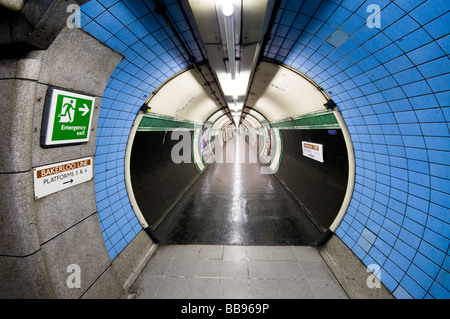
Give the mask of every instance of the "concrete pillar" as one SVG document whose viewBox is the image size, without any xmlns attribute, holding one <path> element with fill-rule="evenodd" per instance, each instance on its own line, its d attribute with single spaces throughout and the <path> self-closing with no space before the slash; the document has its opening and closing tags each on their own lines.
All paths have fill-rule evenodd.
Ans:
<svg viewBox="0 0 450 319">
<path fill-rule="evenodd" d="M 132 254 L 126 263 L 130 267 L 114 266 L 108 255 L 102 235 L 98 218 L 93 180 L 35 200 L 33 184 L 33 168 L 44 165 L 95 155 L 97 121 L 103 92 L 111 74 L 122 58 L 121 56 L 80 29 L 64 28 L 47 50 L 27 52 L 20 56 L 0 60 L 0 90 L 3 94 L 0 103 L 0 239 L 0 298 L 67 298 L 96 297 L 119 298 L 126 297 L 124 282 L 146 253 L 151 243 L 147 236 L 136 236 L 137 245 L 145 249 Z M 90 142 L 78 145 L 44 148 L 40 144 L 42 119 L 47 91 L 50 86 L 96 97 Z M 79 265 L 81 288 L 68 288 L 67 281 L 72 272 L 69 265 Z"/>
</svg>

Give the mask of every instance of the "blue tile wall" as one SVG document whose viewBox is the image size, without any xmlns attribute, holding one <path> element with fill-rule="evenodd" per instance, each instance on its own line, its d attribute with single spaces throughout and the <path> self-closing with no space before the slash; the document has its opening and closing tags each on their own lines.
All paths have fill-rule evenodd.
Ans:
<svg viewBox="0 0 450 319">
<path fill-rule="evenodd" d="M 367 0 L 282 0 L 271 32 L 271 39 L 263 50 L 264 56 L 292 66 L 310 77 L 328 91 L 343 115 L 354 143 L 357 170 L 355 190 L 348 210 L 336 233 L 366 265 L 376 263 L 381 265 L 381 281 L 398 298 L 449 298 L 450 188 L 450 60 L 450 3 L 445 0 Z M 83 29 L 125 57 L 113 73 L 104 93 L 98 125 L 95 177 L 98 211 L 103 234 L 110 257 L 114 259 L 141 229 L 128 200 L 123 176 L 125 147 L 133 120 L 146 97 L 170 76 L 190 65 L 164 21 L 155 11 L 151 0 L 92 0 L 82 6 Z M 175 24 L 184 37 L 192 55 L 200 62 L 204 51 L 196 46 L 176 2 L 167 0 L 167 5 Z M 381 9 L 381 28 L 367 28 L 368 4 L 378 4 Z M 340 38 L 332 38 L 337 31 Z"/>
<path fill-rule="evenodd" d="M 387 1 L 372 0 L 366 1 L 346 0 L 310 1 L 286 0 L 281 2 L 277 18 L 271 31 L 271 38 L 264 50 L 264 56 L 292 66 L 312 78 L 329 93 L 342 113 L 352 137 L 356 159 L 356 185 L 349 209 L 336 233 L 366 265 L 376 263 L 381 266 L 381 281 L 398 298 L 450 298 L 449 266 L 450 220 L 450 135 L 449 131 L 450 81 L 449 39 L 450 25 L 450 2 L 445 0 Z M 368 4 L 378 4 L 381 9 L 381 28 L 370 28 L 366 26 Z M 339 32 L 340 42 L 331 36 Z"/>
<path fill-rule="evenodd" d="M 119 53 L 124 57 L 111 76 L 103 95 L 98 124 L 97 143 L 95 158 L 95 185 L 98 213 L 102 232 L 110 258 L 114 259 L 142 229 L 133 211 L 126 191 L 124 175 L 124 160 L 126 145 L 132 124 L 139 110 L 149 95 L 169 77 L 189 66 L 187 60 L 166 23 L 155 11 L 152 1 L 134 0 L 119 1 L 115 0 L 92 0 L 82 6 L 82 26 L 84 30 Z M 187 34 L 187 25 L 175 1 L 165 1 L 179 30 Z M 186 42 L 193 55 L 199 62 L 202 58 L 202 53 L 196 46 L 193 38 Z"/>
</svg>

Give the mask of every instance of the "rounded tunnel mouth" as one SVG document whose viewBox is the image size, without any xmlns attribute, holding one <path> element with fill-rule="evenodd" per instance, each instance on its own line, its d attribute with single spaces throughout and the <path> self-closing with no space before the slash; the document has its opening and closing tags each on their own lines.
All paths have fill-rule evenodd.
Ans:
<svg viewBox="0 0 450 319">
<path fill-rule="evenodd" d="M 129 175 L 128 192 L 143 226 L 156 242 L 177 244 L 202 243 L 218 244 L 287 245 L 322 245 L 333 231 L 329 229 L 343 217 L 341 212 L 346 210 L 346 197 L 351 196 L 349 158 L 352 153 L 352 147 L 347 147 L 346 128 L 338 118 L 338 110 L 325 110 L 297 118 L 290 117 L 281 121 L 270 122 L 259 110 L 245 106 L 247 119 L 242 120 L 239 128 L 229 129 L 234 126 L 225 113 L 217 117 L 214 122 L 199 123 L 175 117 L 153 113 L 150 98 L 135 121 L 135 129 L 130 134 L 127 154 Z M 243 165 L 254 165 L 243 169 L 222 158 L 218 162 L 215 157 L 227 152 L 230 144 L 239 145 L 245 155 Z M 323 118 L 320 127 L 298 125 L 308 119 L 326 116 L 334 118 L 332 126 L 323 125 Z M 254 199 L 254 191 L 245 194 L 245 190 L 260 188 L 262 184 L 272 191 L 258 189 L 263 194 L 274 192 L 275 197 Z M 242 185 L 236 186 L 241 192 L 238 205 L 236 199 L 238 194 L 229 186 L 246 180 L 254 182 L 252 187 Z M 214 178 L 224 185 L 215 185 L 223 190 L 215 194 L 202 195 L 206 190 L 214 187 Z M 314 90 L 318 87 L 313 81 L 297 71 L 290 70 L 308 81 Z M 249 163 L 252 150 L 258 161 Z M 277 216 L 281 211 L 290 212 L 288 216 Z M 265 232 L 274 235 L 263 238 L 259 234 Z M 214 229 L 201 229 L 200 225 L 208 225 Z M 226 226 L 226 214 L 232 217 Z M 270 210 L 274 215 L 262 213 Z M 206 117 L 211 118 L 219 110 Z M 271 219 L 277 221 L 268 226 Z M 238 206 L 242 212 L 235 213 Z M 256 223 L 254 215 L 261 220 Z M 263 124 L 256 114 L 264 119 Z M 214 128 L 223 118 L 222 124 Z M 215 211 L 223 215 L 214 216 Z M 174 155 L 181 156 L 174 161 Z M 236 240 L 238 232 L 241 240 Z M 161 86 L 174 79 L 176 75 Z M 220 227 L 219 218 L 224 225 Z M 321 165 L 330 166 L 325 169 Z M 273 166 L 270 171 L 263 172 Z"/>
</svg>

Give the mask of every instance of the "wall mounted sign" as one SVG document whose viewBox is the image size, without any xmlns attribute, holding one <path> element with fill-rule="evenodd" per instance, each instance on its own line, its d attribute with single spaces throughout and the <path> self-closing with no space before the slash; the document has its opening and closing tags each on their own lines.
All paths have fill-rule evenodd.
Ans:
<svg viewBox="0 0 450 319">
<path fill-rule="evenodd" d="M 44 146 L 49 146 L 89 142 L 90 130 L 95 102 L 95 98 L 93 97 L 61 90 L 50 88 L 47 102 L 44 113 L 44 122 L 43 120 L 41 143 Z"/>
<path fill-rule="evenodd" d="M 320 162 L 322 163 L 324 162 L 323 155 L 323 145 L 309 142 L 302 141 L 302 148 L 303 156 L 307 157 Z"/>
<path fill-rule="evenodd" d="M 93 177 L 93 161 L 91 157 L 87 157 L 71 161 L 63 162 L 44 166 L 33 169 L 35 200 L 51 194 L 85 182 L 90 181 Z"/>
</svg>

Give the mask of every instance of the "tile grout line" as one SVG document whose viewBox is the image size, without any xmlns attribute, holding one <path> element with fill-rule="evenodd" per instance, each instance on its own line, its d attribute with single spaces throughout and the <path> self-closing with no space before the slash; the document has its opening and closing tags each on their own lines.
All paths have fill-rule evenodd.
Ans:
<svg viewBox="0 0 450 319">
<path fill-rule="evenodd" d="M 348 299 L 351 299 L 349 295 L 342 285 L 340 281 L 338 279 L 336 275 L 328 264 L 323 255 L 317 250 L 318 253 L 323 261 L 323 262 L 329 270 L 332 275 L 333 275 L 334 279 L 341 288 L 341 289 Z"/>
<path fill-rule="evenodd" d="M 166 269 L 163 276 L 162 275 L 162 279 L 159 284 L 159 285 L 154 294 L 152 298 L 153 299 L 155 299 L 159 292 L 163 283 L 167 276 L 167 271 L 170 267 L 173 261 L 174 260 L 179 248 L 180 247 L 176 246 L 176 249 L 172 256 L 171 255 L 169 264 Z"/>
<path fill-rule="evenodd" d="M 293 246 L 289 246 L 288 255 L 283 252 L 276 257 L 271 246 L 258 246 L 263 248 L 259 251 L 250 253 L 246 246 L 244 259 L 240 258 L 236 259 L 225 259 L 225 249 L 223 244 L 221 250 L 220 257 L 202 254 L 204 246 L 199 245 L 193 255 L 187 258 L 179 258 L 179 250 L 181 246 L 177 246 L 175 252 L 171 252 L 170 258 L 161 258 L 170 260 L 164 272 L 163 276 L 154 276 L 162 278 L 158 286 L 153 295 L 154 300 L 159 293 L 165 279 L 172 278 L 199 279 L 217 279 L 219 286 L 218 299 L 223 295 L 222 287 L 222 283 L 228 280 L 234 280 L 242 282 L 245 280 L 246 292 L 247 298 L 252 298 L 251 280 L 262 281 L 271 281 L 275 282 L 280 286 L 282 281 L 291 282 L 306 282 L 309 292 L 316 298 L 318 298 L 311 285 L 310 280 L 302 266 L 300 258 L 296 253 Z M 261 262 L 295 262 L 295 268 L 300 268 L 305 278 L 301 278 L 297 276 L 294 278 L 287 278 L 251 277 L 250 261 Z M 227 276 L 223 275 L 223 271 L 222 266 L 225 261 L 241 261 L 245 262 L 246 278 L 242 277 Z M 206 276 L 201 273 L 197 274 L 194 272 L 199 261 L 215 261 L 220 262 L 219 275 Z M 168 275 L 167 273 L 170 268 L 177 261 L 190 260 L 194 264 L 191 275 L 186 275 L 182 276 L 176 275 Z M 345 292 L 337 280 L 334 274 L 319 253 L 314 249 L 314 256 L 317 252 L 320 256 L 318 262 L 325 263 L 325 267 L 333 276 L 333 281 L 339 284 L 340 288 Z M 190 284 L 186 285 L 184 294 L 187 296 Z M 323 281 L 318 278 L 317 281 Z M 262 251 L 267 248 L 266 252 Z M 232 257 L 237 255 L 231 254 Z M 260 255 L 257 253 L 263 253 Z M 189 254 L 183 256 L 189 256 Z"/>
</svg>

